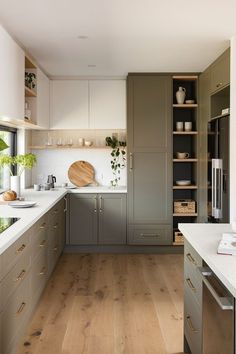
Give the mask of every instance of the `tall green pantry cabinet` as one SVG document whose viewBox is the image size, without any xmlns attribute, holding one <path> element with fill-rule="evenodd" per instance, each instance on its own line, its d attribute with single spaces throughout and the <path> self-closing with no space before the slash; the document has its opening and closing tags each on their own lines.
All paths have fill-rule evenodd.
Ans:
<svg viewBox="0 0 236 354">
<path fill-rule="evenodd" d="M 128 218 L 128 243 L 139 245 L 172 245 L 172 156 L 171 123 L 172 119 L 171 112 L 171 96 L 172 85 L 171 76 L 167 75 L 149 74 L 129 74 L 127 82 L 128 124 L 127 122 L 128 148 Z"/>
</svg>

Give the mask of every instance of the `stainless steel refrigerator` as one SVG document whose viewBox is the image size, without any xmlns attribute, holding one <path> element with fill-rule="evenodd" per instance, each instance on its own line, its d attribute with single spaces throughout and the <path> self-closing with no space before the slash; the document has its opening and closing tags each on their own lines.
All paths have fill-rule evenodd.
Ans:
<svg viewBox="0 0 236 354">
<path fill-rule="evenodd" d="M 225 223 L 229 222 L 229 199 L 230 195 L 229 190 L 229 121 L 230 117 L 229 115 L 216 118 L 210 121 L 208 125 L 208 222 Z"/>
</svg>

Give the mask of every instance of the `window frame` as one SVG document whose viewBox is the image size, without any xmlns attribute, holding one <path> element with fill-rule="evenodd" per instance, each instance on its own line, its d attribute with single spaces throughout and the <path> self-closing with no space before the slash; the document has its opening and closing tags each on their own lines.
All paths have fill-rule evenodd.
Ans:
<svg viewBox="0 0 236 354">
<path fill-rule="evenodd" d="M 15 128 L 5 126 L 1 125 L 0 126 L 0 131 L 3 131 L 12 133 L 12 139 L 10 148 L 10 154 L 11 156 L 15 156 L 17 153 L 17 129 Z M 17 167 L 15 166 L 13 166 L 13 172 L 15 175 Z M 3 190 L 1 190 L 0 193 L 1 194 L 5 191 Z"/>
</svg>

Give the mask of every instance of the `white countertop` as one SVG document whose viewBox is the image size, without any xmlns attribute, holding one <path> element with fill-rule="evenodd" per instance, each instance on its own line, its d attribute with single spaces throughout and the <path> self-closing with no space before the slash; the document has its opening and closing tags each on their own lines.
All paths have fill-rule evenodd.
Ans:
<svg viewBox="0 0 236 354">
<path fill-rule="evenodd" d="M 50 191 L 41 191 L 37 192 L 32 189 L 22 191 L 22 196 L 25 197 L 25 200 L 36 201 L 37 205 L 31 208 L 19 209 L 13 208 L 7 205 L 0 205 L 0 217 L 8 217 L 21 218 L 16 223 L 11 226 L 0 235 L 0 255 L 12 244 L 25 232 L 41 217 L 49 210 L 64 196 L 68 193 L 127 193 L 127 187 L 122 187 L 112 188 L 104 186 L 98 186 L 96 187 L 90 186 L 74 189 L 56 188 Z"/>
<path fill-rule="evenodd" d="M 222 232 L 232 232 L 232 228 L 230 224 L 179 224 L 178 227 L 183 234 L 185 238 L 192 246 L 201 257 L 208 265 L 222 282 L 231 293 L 236 299 L 236 256 L 224 255 L 217 254 L 217 248 L 222 236 Z"/>
</svg>

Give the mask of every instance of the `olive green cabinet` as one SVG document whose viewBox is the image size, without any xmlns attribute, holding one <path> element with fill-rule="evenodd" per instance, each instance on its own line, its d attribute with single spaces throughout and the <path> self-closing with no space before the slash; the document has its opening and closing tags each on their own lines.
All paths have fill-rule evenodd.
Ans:
<svg viewBox="0 0 236 354">
<path fill-rule="evenodd" d="M 103 245 L 126 244 L 126 195 L 117 193 L 109 193 L 107 194 L 71 194 L 69 198 L 69 243 L 72 245 Z"/>
<path fill-rule="evenodd" d="M 1 271 L 0 282 L 0 326 L 1 330 L 0 345 L 0 353 L 9 354 L 13 353 L 26 329 L 29 320 L 35 308 L 48 279 L 55 266 L 65 241 L 65 229 L 63 228 L 65 217 L 65 201 L 63 199 L 43 216 L 13 244 L 0 256 Z"/>
<path fill-rule="evenodd" d="M 211 93 L 213 93 L 221 89 L 230 84 L 230 49 L 227 49 L 211 66 Z"/>
<path fill-rule="evenodd" d="M 171 194 L 172 186 L 171 123 L 171 105 L 172 101 L 171 92 L 171 77 L 168 75 L 137 75 L 133 74 L 128 76 L 128 120 L 127 124 L 128 130 L 128 237 L 128 243 L 148 245 L 153 244 L 171 244 L 172 238 L 170 227 L 166 228 L 165 232 L 158 232 L 154 230 L 163 230 L 163 225 L 170 226 L 172 222 L 172 198 Z M 138 224 L 143 230 L 151 228 L 154 231 L 142 232 L 140 234 L 156 234 L 160 236 L 144 237 L 138 236 L 137 229 Z"/>
</svg>

